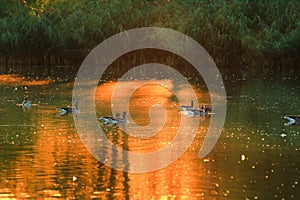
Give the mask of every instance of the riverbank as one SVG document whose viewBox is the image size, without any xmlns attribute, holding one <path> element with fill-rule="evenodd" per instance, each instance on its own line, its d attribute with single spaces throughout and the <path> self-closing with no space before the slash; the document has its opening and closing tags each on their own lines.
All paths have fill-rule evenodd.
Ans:
<svg viewBox="0 0 300 200">
<path fill-rule="evenodd" d="M 57 1 L 42 0 L 38 1 L 5 1 L 0 6 L 0 36 L 0 66 L 39 66 L 75 65 L 79 66 L 90 50 L 107 38 L 123 31 L 135 28 L 151 26 L 169 28 L 183 33 L 193 38 L 207 50 L 219 67 L 224 68 L 230 66 L 236 68 L 242 66 L 257 67 L 291 67 L 299 65 L 300 43 L 300 2 L 296 0 L 282 1 L 232 1 L 228 2 L 218 1 L 162 1 L 158 2 L 152 1 L 90 1 L 86 0 L 72 1 Z"/>
</svg>

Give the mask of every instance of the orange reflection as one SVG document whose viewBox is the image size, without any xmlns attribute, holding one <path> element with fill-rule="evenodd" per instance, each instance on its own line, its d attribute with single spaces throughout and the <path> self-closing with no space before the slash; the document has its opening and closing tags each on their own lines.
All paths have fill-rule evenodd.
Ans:
<svg viewBox="0 0 300 200">
<path fill-rule="evenodd" d="M 16 156 L 13 162 L 11 171 L 1 171 L 0 175 L 6 177 L 0 188 L 0 198 L 65 199 L 192 199 L 214 199 L 215 192 L 214 183 L 214 176 L 211 172 L 212 163 L 198 159 L 198 153 L 209 124 L 209 118 L 201 122 L 193 143 L 179 159 L 165 168 L 157 171 L 141 174 L 124 173 L 110 168 L 97 161 L 83 145 L 75 129 L 72 116 L 59 117 L 55 115 L 55 107 L 47 107 L 39 106 L 37 112 L 35 133 L 27 133 L 32 135 L 32 146 Z M 157 150 L 173 139 L 180 124 L 180 115 L 177 102 L 170 90 L 153 83 L 145 85 L 134 92 L 130 100 L 130 115 L 135 122 L 145 126 L 150 121 L 149 110 L 153 104 L 159 104 L 164 107 L 166 114 L 166 121 L 161 130 L 155 135 L 149 138 L 141 138 L 130 136 L 117 127 L 107 128 L 107 137 L 121 148 L 134 152 L 148 152 Z M 116 82 L 111 82 L 99 86 L 96 93 L 97 109 L 102 113 L 109 113 L 112 92 Z M 121 162 L 125 170 L 130 164 L 126 155 L 108 148 L 103 152 L 106 163 Z M 198 98 L 205 103 L 209 103 L 209 94 L 195 89 Z M 164 162 L 170 156 L 166 154 L 157 158 L 157 162 Z M 126 91 L 117 95 L 120 99 L 127 95 Z M 95 142 L 93 137 L 89 137 L 90 142 Z M 184 93 L 184 86 L 178 91 Z M 148 165 L 147 160 L 140 165 Z"/>
<path fill-rule="evenodd" d="M 134 199 L 207 199 L 212 196 L 213 190 L 210 185 L 211 179 L 210 169 L 211 163 L 205 163 L 197 157 L 200 147 L 209 125 L 209 120 L 203 120 L 200 125 L 195 140 L 182 157 L 172 164 L 161 170 L 144 174 L 129 174 L 129 190 L 130 196 Z M 157 150 L 161 148 L 174 138 L 179 128 L 181 115 L 178 109 L 179 105 L 176 98 L 172 92 L 167 88 L 160 85 L 149 82 L 136 90 L 130 97 L 129 106 L 130 115 L 132 119 L 136 124 L 144 126 L 150 123 L 149 111 L 153 105 L 158 104 L 164 107 L 166 114 L 166 120 L 162 130 L 152 137 L 144 139 L 127 135 L 126 140 L 124 142 L 124 137 L 118 130 L 118 134 L 114 134 L 114 130 L 110 130 L 107 134 L 109 139 L 123 149 L 126 141 L 126 148 L 131 152 L 149 152 Z M 101 85 L 97 88 L 96 101 L 101 102 L 98 111 L 106 112 L 102 110 L 110 110 L 112 94 L 117 82 L 112 82 Z M 206 104 L 210 104 L 209 93 L 195 89 L 198 100 Z M 181 86 L 178 92 L 187 98 L 186 105 L 190 102 L 190 97 L 184 86 Z M 120 99 L 120 103 L 129 93 L 124 89 L 124 93 L 118 93 L 114 98 Z M 169 159 L 169 155 L 160 155 L 156 162 L 162 162 Z M 108 155 L 108 162 L 112 162 L 113 156 L 110 152 Z M 142 165 L 148 165 L 147 161 L 143 161 Z M 128 82 L 123 84 L 133 84 Z"/>
<path fill-rule="evenodd" d="M 36 131 L 34 135 L 34 145 L 29 149 L 19 154 L 14 163 L 14 171 L 6 173 L 7 180 L 5 185 L 1 185 L 0 194 L 1 198 L 7 197 L 19 199 L 26 198 L 40 199 L 50 198 L 60 199 L 73 198 L 76 196 L 89 197 L 93 195 L 95 183 L 98 175 L 96 166 L 99 164 L 90 154 L 81 143 L 80 139 L 76 133 L 72 116 L 60 117 L 55 115 L 55 109 L 47 110 L 38 110 L 38 119 Z"/>
<path fill-rule="evenodd" d="M 167 167 L 161 170 L 145 174 L 130 174 L 130 191 L 136 199 L 210 199 L 211 195 L 211 189 L 210 182 L 213 182 L 210 172 L 211 163 L 205 163 L 197 157 L 204 136 L 207 130 L 207 122 L 204 125 L 200 127 L 197 133 L 197 136 L 192 144 L 182 157 Z M 167 159 L 168 155 L 162 155 L 162 157 L 156 159 L 161 160 Z"/>
<path fill-rule="evenodd" d="M 26 78 L 19 75 L 13 74 L 2 74 L 4 75 L 0 75 L 0 84 L 10 85 L 11 84 L 19 86 L 23 85 L 34 86 L 46 85 L 52 82 L 51 80 L 30 80 Z"/>
<path fill-rule="evenodd" d="M 133 94 L 129 97 L 128 96 L 130 90 L 129 88 L 133 85 L 137 85 L 139 81 L 129 81 L 118 83 L 123 85 L 121 90 L 116 94 L 114 94 L 115 101 L 117 105 L 113 105 L 120 114 L 124 111 L 125 107 L 123 99 L 126 98 L 130 98 L 129 105 L 129 113 L 131 121 L 128 126 L 134 123 L 140 126 L 147 126 L 152 120 L 153 126 L 151 130 L 144 128 L 145 136 L 148 132 L 155 133 L 151 138 L 144 138 L 129 136 L 129 141 L 133 141 L 133 145 L 130 147 L 130 151 L 137 152 L 145 152 L 154 151 L 161 148 L 174 138 L 178 131 L 180 125 L 181 115 L 179 111 L 179 104 L 175 95 L 167 88 L 163 86 L 167 84 L 169 88 L 175 88 L 170 80 L 160 80 L 155 82 L 151 81 L 143 81 L 143 85 L 135 90 Z M 116 86 L 118 82 L 109 82 L 101 85 L 97 87 L 96 94 L 97 110 L 101 113 L 111 113 L 111 99 Z M 209 104 L 209 94 L 206 92 L 201 92 L 195 88 L 194 90 L 198 99 L 207 104 Z M 184 94 L 187 100 L 185 104 L 190 104 L 190 97 L 185 86 L 180 86 L 178 93 Z M 159 111 L 154 110 L 155 116 L 150 117 L 151 112 L 150 112 L 153 105 L 158 105 L 162 106 L 163 111 L 157 110 Z M 164 121 L 164 114 L 166 117 L 166 121 Z M 153 143 L 156 139 L 159 142 Z M 134 145 L 134 143 L 139 143 L 139 145 Z M 98 117 L 102 117 L 100 114 Z"/>
</svg>

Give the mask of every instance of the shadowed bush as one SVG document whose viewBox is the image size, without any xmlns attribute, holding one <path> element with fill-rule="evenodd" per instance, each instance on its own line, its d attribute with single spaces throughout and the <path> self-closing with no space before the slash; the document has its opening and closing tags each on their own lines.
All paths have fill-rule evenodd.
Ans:
<svg viewBox="0 0 300 200">
<path fill-rule="evenodd" d="M 238 68 L 244 66 L 248 67 L 275 66 L 295 66 L 296 71 L 299 62 L 300 48 L 300 0 L 254 1 L 240 1 L 236 0 L 226 1 L 210 1 L 206 0 L 190 1 L 146 1 L 129 0 L 121 1 L 71 0 L 67 1 L 57 0 L 38 0 L 24 1 L 13 0 L 0 3 L 0 61 L 2 65 L 61 65 L 68 64 L 79 65 L 90 50 L 105 39 L 122 31 L 138 27 L 155 26 L 169 28 L 185 33 L 197 41 L 206 49 L 221 68 L 229 67 Z M 76 55 L 76 60 L 72 54 Z"/>
</svg>

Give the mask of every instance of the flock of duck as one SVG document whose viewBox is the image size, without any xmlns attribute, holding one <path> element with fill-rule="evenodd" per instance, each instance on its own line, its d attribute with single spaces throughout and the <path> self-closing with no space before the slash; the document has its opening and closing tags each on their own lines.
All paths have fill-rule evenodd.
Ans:
<svg viewBox="0 0 300 200">
<path fill-rule="evenodd" d="M 183 105 L 181 106 L 180 107 L 181 112 L 185 115 L 194 116 L 210 116 L 208 115 L 212 114 L 212 107 L 205 107 L 203 103 L 202 102 L 200 110 L 199 108 L 194 108 L 194 101 L 191 101 L 191 104 L 188 106 Z"/>
<path fill-rule="evenodd" d="M 212 107 L 207 107 L 205 108 L 204 104 L 202 104 L 200 109 L 196 108 L 194 108 L 194 103 L 195 102 L 191 101 L 191 104 L 187 106 L 184 105 L 179 107 L 181 111 L 184 115 L 195 116 L 209 116 L 211 113 L 212 115 Z M 289 121 L 283 124 L 286 126 L 295 125 L 300 125 L 300 115 L 288 115 L 284 116 L 284 120 L 285 119 Z"/>
<path fill-rule="evenodd" d="M 202 103 L 200 108 L 194 108 L 194 100 L 193 102 L 192 100 L 190 105 L 181 105 L 179 108 L 183 115 L 194 116 L 208 116 L 212 114 L 212 107 L 205 107 L 203 103 Z M 115 116 L 108 116 L 99 118 L 100 122 L 104 125 L 115 125 L 126 124 L 128 123 L 127 112 L 123 112 L 123 114 L 121 117 L 120 113 L 116 113 Z M 74 108 L 68 107 L 64 107 L 58 108 L 56 109 L 60 111 L 61 116 L 69 114 L 78 114 L 80 111 L 78 106 L 79 102 L 78 99 L 75 103 L 75 107 Z M 300 124 L 300 116 L 298 115 L 288 115 L 283 117 L 289 121 L 283 125 L 293 125 Z M 23 108 L 28 109 L 33 105 L 28 99 L 28 97 L 25 97 L 21 105 Z"/>
<path fill-rule="evenodd" d="M 109 116 L 99 118 L 100 122 L 104 125 L 115 125 L 126 124 L 128 123 L 127 114 L 126 112 L 123 112 L 122 118 L 120 114 L 121 113 L 116 113 L 115 117 Z M 80 112 L 79 105 L 78 107 L 79 101 L 77 101 L 79 100 L 75 101 L 75 106 L 74 108 L 70 107 L 66 107 L 56 108 L 61 112 L 59 114 L 62 116 L 70 114 L 79 114 Z M 33 104 L 28 99 L 28 97 L 25 97 L 21 105 L 24 109 L 29 109 Z"/>
<path fill-rule="evenodd" d="M 60 111 L 60 114 L 61 116 L 74 113 L 79 113 L 80 111 L 78 105 L 79 101 L 78 100 L 75 102 L 75 106 L 74 108 L 68 107 L 64 107 L 58 108 L 56 109 Z M 16 104 L 20 106 L 21 106 L 25 109 L 30 109 L 32 105 L 35 105 L 31 103 L 32 102 L 28 100 L 28 97 L 25 97 L 22 103 L 23 104 Z"/>
</svg>

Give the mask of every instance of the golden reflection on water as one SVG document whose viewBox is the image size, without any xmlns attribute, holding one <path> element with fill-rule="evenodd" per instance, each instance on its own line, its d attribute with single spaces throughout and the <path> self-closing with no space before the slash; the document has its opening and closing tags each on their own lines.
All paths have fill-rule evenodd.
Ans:
<svg viewBox="0 0 300 200">
<path fill-rule="evenodd" d="M 31 134 L 33 139 L 32 143 L 22 150 L 21 146 L 15 159 L 10 163 L 11 167 L 1 171 L 0 175 L 5 178 L 1 180 L 0 191 L 0 199 L 13 198 L 17 199 L 26 198 L 72 199 L 75 197 L 79 199 L 159 199 L 206 199 L 215 195 L 216 191 L 211 183 L 212 179 L 210 172 L 211 164 L 199 159 L 198 154 L 209 124 L 209 118 L 201 121 L 195 138 L 192 144 L 179 159 L 165 168 L 154 172 L 139 174 L 126 173 L 112 169 L 102 164 L 93 157 L 84 146 L 76 132 L 72 116 L 56 116 L 55 106 L 38 106 L 36 113 L 35 131 L 26 133 Z M 161 148 L 174 138 L 180 124 L 179 104 L 170 90 L 156 84 L 147 84 L 134 92 L 130 101 L 130 115 L 135 122 L 140 125 L 146 125 L 150 122 L 149 111 L 152 105 L 159 104 L 164 107 L 166 114 L 166 121 L 162 129 L 155 135 L 149 138 L 141 138 L 129 136 L 117 127 L 103 127 L 106 131 L 107 137 L 121 148 L 127 149 L 134 152 L 150 152 Z M 96 96 L 97 111 L 101 113 L 110 113 L 111 97 L 115 82 L 98 85 Z M 108 162 L 114 162 L 115 157 L 123 161 L 126 168 L 126 156 L 107 148 L 106 155 Z M 209 96 L 202 91 L 195 90 L 197 95 L 204 103 L 209 104 Z M 169 157 L 163 154 L 157 161 L 162 162 Z M 127 94 L 119 94 L 120 99 Z M 180 88 L 180 92 L 184 93 L 184 88 Z M 190 104 L 188 99 L 185 104 Z"/>
<path fill-rule="evenodd" d="M 129 190 L 130 194 L 134 194 L 134 199 L 147 199 L 151 198 L 156 199 L 198 199 L 210 196 L 214 193 L 210 191 L 211 189 L 209 185 L 210 178 L 207 173 L 207 164 L 198 158 L 198 152 L 201 146 L 202 141 L 206 133 L 210 121 L 206 118 L 200 125 L 195 140 L 182 157 L 167 167 L 161 170 L 144 174 L 129 174 Z M 181 122 L 181 114 L 179 111 L 179 104 L 173 93 L 168 89 L 158 84 L 154 84 L 150 82 L 137 89 L 130 97 L 129 108 L 131 118 L 136 124 L 144 126 L 150 123 L 149 111 L 153 105 L 158 104 L 164 107 L 166 114 L 166 120 L 163 127 L 156 135 L 149 138 L 142 138 L 127 136 L 127 147 L 130 152 L 151 152 L 160 149 L 173 139 L 177 132 Z M 106 102 L 102 104 L 98 104 L 97 110 L 101 112 L 105 107 L 110 107 L 110 102 L 116 82 L 111 82 L 98 86 L 96 94 L 96 102 Z M 112 130 L 106 131 L 110 140 L 122 147 L 119 142 L 123 142 L 123 135 L 117 134 Z M 202 97 L 200 102 L 209 104 L 209 96 L 207 92 L 195 90 L 198 98 Z M 169 155 L 161 155 L 157 162 L 168 160 Z M 125 90 L 123 94 L 117 94 L 120 101 L 128 96 Z M 188 95 L 184 87 L 180 87 L 178 92 Z M 190 100 L 188 100 L 184 103 L 188 105 Z M 122 110 L 117 111 L 122 113 Z"/>
<path fill-rule="evenodd" d="M 131 141 L 133 145 L 129 145 L 130 151 L 137 152 L 145 152 L 154 151 L 161 148 L 173 139 L 177 134 L 181 121 L 181 114 L 179 110 L 180 105 L 174 93 L 161 84 L 168 85 L 173 84 L 168 80 L 160 80 L 155 84 L 149 80 L 148 84 L 146 80 L 142 87 L 136 89 L 134 93 L 130 96 L 129 107 L 129 115 L 132 120 L 128 125 L 129 128 L 134 123 L 139 126 L 147 126 L 151 120 L 154 125 L 151 130 L 145 127 L 144 132 L 150 131 L 156 134 L 148 138 L 137 137 L 140 135 L 135 134 L 136 137 L 129 136 L 129 144 Z M 96 108 L 99 112 L 98 117 L 102 117 L 101 114 L 104 113 L 111 109 L 111 99 L 117 82 L 109 82 L 101 85 L 97 87 L 95 99 L 97 104 Z M 125 109 L 122 103 L 124 98 L 128 98 L 128 91 L 125 89 L 121 92 L 114 96 L 115 100 L 119 106 L 113 105 L 117 107 L 117 112 L 122 113 Z M 209 93 L 202 91 L 201 92 L 195 88 L 194 90 L 201 103 L 209 104 Z M 177 93 L 185 94 L 188 99 L 182 104 L 189 105 L 190 103 L 190 97 L 182 85 L 177 89 Z M 154 116 L 151 118 L 149 114 L 153 105 L 158 105 L 162 106 L 164 110 L 164 114 L 154 109 Z M 128 81 L 122 83 L 124 89 L 128 84 L 128 88 L 132 85 L 134 85 L 136 81 Z M 185 123 L 188 123 L 194 119 L 186 120 L 187 117 L 184 117 Z M 166 121 L 163 120 L 165 116 Z M 130 130 L 135 131 L 134 128 Z M 171 86 L 173 89 L 175 86 Z"/>
<path fill-rule="evenodd" d="M 51 80 L 36 80 L 28 79 L 19 75 L 15 74 L 0 74 L 0 85 L 8 85 L 13 84 L 15 86 L 21 86 L 25 85 L 30 86 L 37 86 L 46 85 L 52 82 Z"/>
<path fill-rule="evenodd" d="M 282 117 L 287 112 L 279 108 L 288 108 L 289 113 L 298 109 L 299 87 L 294 84 L 279 83 L 274 90 L 274 85 L 266 80 L 257 85 L 250 83 L 234 84 L 231 88 L 233 96 L 229 98 L 227 122 L 225 130 L 213 151 L 206 159 L 198 159 L 198 153 L 210 122 L 210 119 L 203 119 L 200 123 L 195 139 L 183 156 L 165 168 L 152 172 L 140 174 L 126 173 L 112 169 L 101 163 L 91 155 L 82 143 L 76 131 L 72 115 L 62 117 L 57 115 L 56 107 L 71 104 L 72 83 L 51 83 L 47 87 L 38 85 L 30 87 L 28 91 L 14 91 L 14 84 L 0 85 L 2 101 L 0 103 L 0 199 L 136 199 L 270 199 L 296 199 L 299 195 L 299 126 L 285 127 Z M 158 149 L 174 138 L 180 117 L 177 99 L 165 88 L 152 84 L 146 84 L 135 92 L 131 98 L 130 115 L 135 122 L 142 125 L 149 123 L 149 109 L 152 103 L 160 103 L 166 110 L 166 124 L 158 134 L 147 139 L 129 136 L 117 127 L 102 127 L 110 140 L 122 148 L 138 152 L 147 152 Z M 96 109 L 99 116 L 111 114 L 111 94 L 116 83 L 112 82 L 98 86 L 96 97 Z M 129 166 L 127 155 L 107 148 L 104 153 L 107 162 L 123 162 L 124 168 Z M 31 100 L 38 105 L 25 112 L 15 104 L 23 99 L 24 93 L 28 94 Z M 199 101 L 209 104 L 209 98 L 207 92 L 196 89 L 196 93 Z M 177 85 L 178 92 L 186 96 L 184 104 L 189 104 L 190 98 L 183 85 Z M 118 94 L 117 99 L 125 96 L 125 92 Z M 286 100 L 294 103 L 286 107 Z M 164 156 L 157 158 L 158 162 L 163 161 Z M 116 108 L 121 113 L 122 106 Z M 242 95 L 241 90 L 249 96 Z M 268 94 L 267 98 L 260 94 Z M 132 120 L 127 126 L 132 126 Z M 264 106 L 263 111 L 259 106 Z"/>
</svg>

